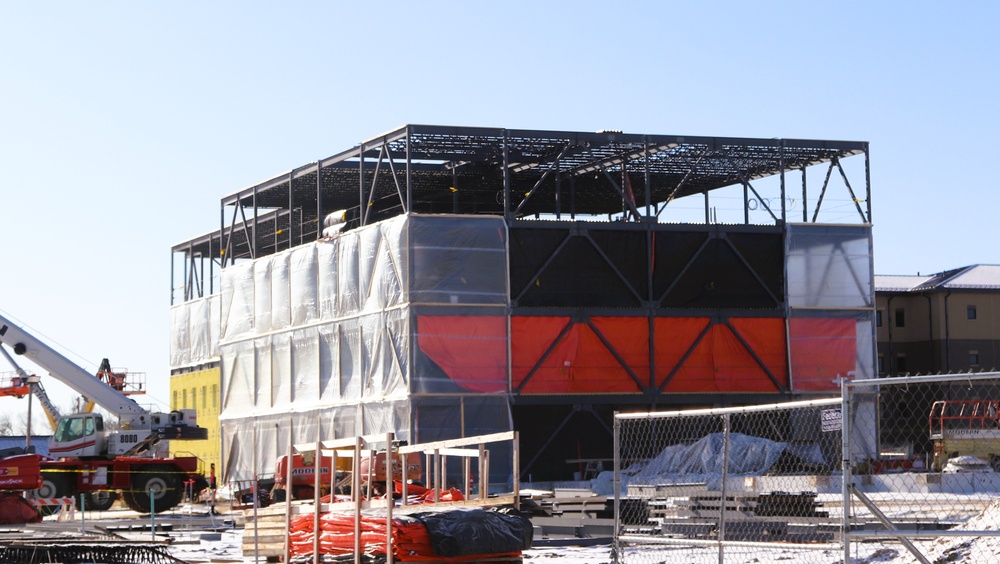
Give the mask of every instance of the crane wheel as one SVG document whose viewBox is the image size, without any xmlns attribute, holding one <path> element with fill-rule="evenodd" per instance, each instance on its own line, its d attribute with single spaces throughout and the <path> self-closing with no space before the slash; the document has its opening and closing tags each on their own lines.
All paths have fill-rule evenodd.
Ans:
<svg viewBox="0 0 1000 564">
<path fill-rule="evenodd" d="M 104 490 L 102 491 L 96 491 L 85 494 L 84 509 L 88 511 L 105 511 L 111 508 L 118 497 L 117 492 Z"/>
<path fill-rule="evenodd" d="M 156 514 L 173 508 L 183 499 L 183 490 L 181 477 L 177 470 L 168 466 L 148 466 L 133 470 L 134 474 L 131 482 L 132 488 L 128 491 L 123 493 L 123 500 L 130 509 L 139 513 L 149 514 L 152 509 Z"/>
<path fill-rule="evenodd" d="M 42 486 L 33 492 L 33 497 L 37 498 L 46 499 L 72 496 L 69 486 L 69 482 L 67 477 L 49 472 L 42 472 Z M 44 505 L 38 507 L 39 513 L 44 516 L 52 515 L 59 510 L 60 505 Z"/>
</svg>

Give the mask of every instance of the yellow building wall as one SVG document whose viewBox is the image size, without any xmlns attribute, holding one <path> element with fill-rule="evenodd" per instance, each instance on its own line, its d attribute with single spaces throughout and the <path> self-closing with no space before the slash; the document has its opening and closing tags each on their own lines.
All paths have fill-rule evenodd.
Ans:
<svg viewBox="0 0 1000 564">
<path fill-rule="evenodd" d="M 172 375 L 170 381 L 170 410 L 195 409 L 197 414 L 197 423 L 208 430 L 208 440 L 200 441 L 170 441 L 170 452 L 171 456 L 192 455 L 199 457 L 200 470 L 208 477 L 211 464 L 215 464 L 217 476 L 221 473 L 221 439 L 219 418 L 220 410 L 220 369 L 216 367 L 187 373 Z"/>
</svg>

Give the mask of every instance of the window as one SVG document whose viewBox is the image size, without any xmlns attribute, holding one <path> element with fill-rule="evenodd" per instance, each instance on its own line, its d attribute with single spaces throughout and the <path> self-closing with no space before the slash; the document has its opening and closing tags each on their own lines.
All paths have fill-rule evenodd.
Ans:
<svg viewBox="0 0 1000 564">
<path fill-rule="evenodd" d="M 213 408 L 218 408 L 219 406 L 217 399 L 218 388 L 218 384 L 213 384 L 212 389 L 211 404 Z"/>
<path fill-rule="evenodd" d="M 979 366 L 979 355 L 977 350 L 969 351 L 969 355 L 968 357 L 970 366 Z"/>
<path fill-rule="evenodd" d="M 908 370 L 906 359 L 906 354 L 898 354 L 896 360 L 896 369 L 897 373 L 905 374 Z"/>
<path fill-rule="evenodd" d="M 884 362 L 884 355 L 879 354 L 877 358 L 877 369 L 879 374 L 883 374 L 885 373 Z"/>
<path fill-rule="evenodd" d="M 974 305 L 970 305 L 968 306 L 967 307 L 967 319 L 969 320 L 973 320 L 977 319 L 977 315 L 976 306 Z"/>
<path fill-rule="evenodd" d="M 181 409 L 186 409 L 187 407 L 187 390 L 185 389 L 186 390 L 182 390 L 182 400 Z"/>
<path fill-rule="evenodd" d="M 876 327 L 882 327 L 882 311 L 880 310 L 876 310 Z"/>
<path fill-rule="evenodd" d="M 895 326 L 899 328 L 905 327 L 905 310 L 902 308 L 897 308 L 895 311 Z"/>
<path fill-rule="evenodd" d="M 174 389 L 173 393 L 172 410 L 173 408 L 175 410 L 179 408 L 178 399 L 178 391 Z"/>
<path fill-rule="evenodd" d="M 202 400 L 202 410 L 206 410 L 207 408 L 207 396 L 206 389 L 207 391 L 207 386 L 202 386 L 201 390 Z"/>
</svg>

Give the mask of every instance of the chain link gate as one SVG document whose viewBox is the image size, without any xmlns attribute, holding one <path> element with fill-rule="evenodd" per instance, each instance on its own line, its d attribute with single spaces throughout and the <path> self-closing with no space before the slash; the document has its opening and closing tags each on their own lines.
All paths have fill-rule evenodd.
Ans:
<svg viewBox="0 0 1000 564">
<path fill-rule="evenodd" d="M 761 562 L 775 560 L 802 562 L 832 562 L 842 558 L 842 481 L 839 475 L 842 452 L 841 398 L 737 408 L 616 415 L 614 428 L 616 529 L 613 555 L 616 562 L 627 563 Z"/>
<path fill-rule="evenodd" d="M 1000 386 L 1000 373 L 987 373 L 905 377 L 845 382 L 843 396 L 848 415 L 844 420 L 846 436 L 850 437 L 844 452 L 849 487 L 845 489 L 844 505 L 848 508 L 844 525 L 847 532 L 843 560 L 865 561 L 948 562 L 953 561 L 994 562 L 1000 559 Z"/>
</svg>

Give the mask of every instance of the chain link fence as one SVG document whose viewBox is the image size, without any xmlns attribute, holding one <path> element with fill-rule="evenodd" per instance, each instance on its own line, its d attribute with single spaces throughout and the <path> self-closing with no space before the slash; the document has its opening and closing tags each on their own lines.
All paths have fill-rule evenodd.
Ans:
<svg viewBox="0 0 1000 564">
<path fill-rule="evenodd" d="M 775 559 L 761 551 L 781 551 L 785 556 L 799 552 L 803 561 L 826 562 L 840 547 L 840 481 L 834 476 L 841 460 L 841 399 L 739 408 L 617 415 L 615 421 L 616 561 L 637 563 L 750 561 Z"/>
<path fill-rule="evenodd" d="M 982 373 L 859 380 L 845 383 L 843 396 L 849 417 L 844 422 L 850 437 L 847 471 L 849 486 L 844 494 L 849 517 L 844 553 L 862 561 L 897 559 L 909 562 L 948 562 L 955 561 L 992 562 L 1000 560 L 1000 434 L 1000 373 Z"/>
<path fill-rule="evenodd" d="M 862 380 L 845 383 L 841 398 L 737 408 L 615 415 L 615 484 L 616 528 L 613 555 L 616 563 L 761 562 L 779 560 L 785 563 L 903 562 L 998 561 L 1000 552 L 1000 373 Z"/>
</svg>

